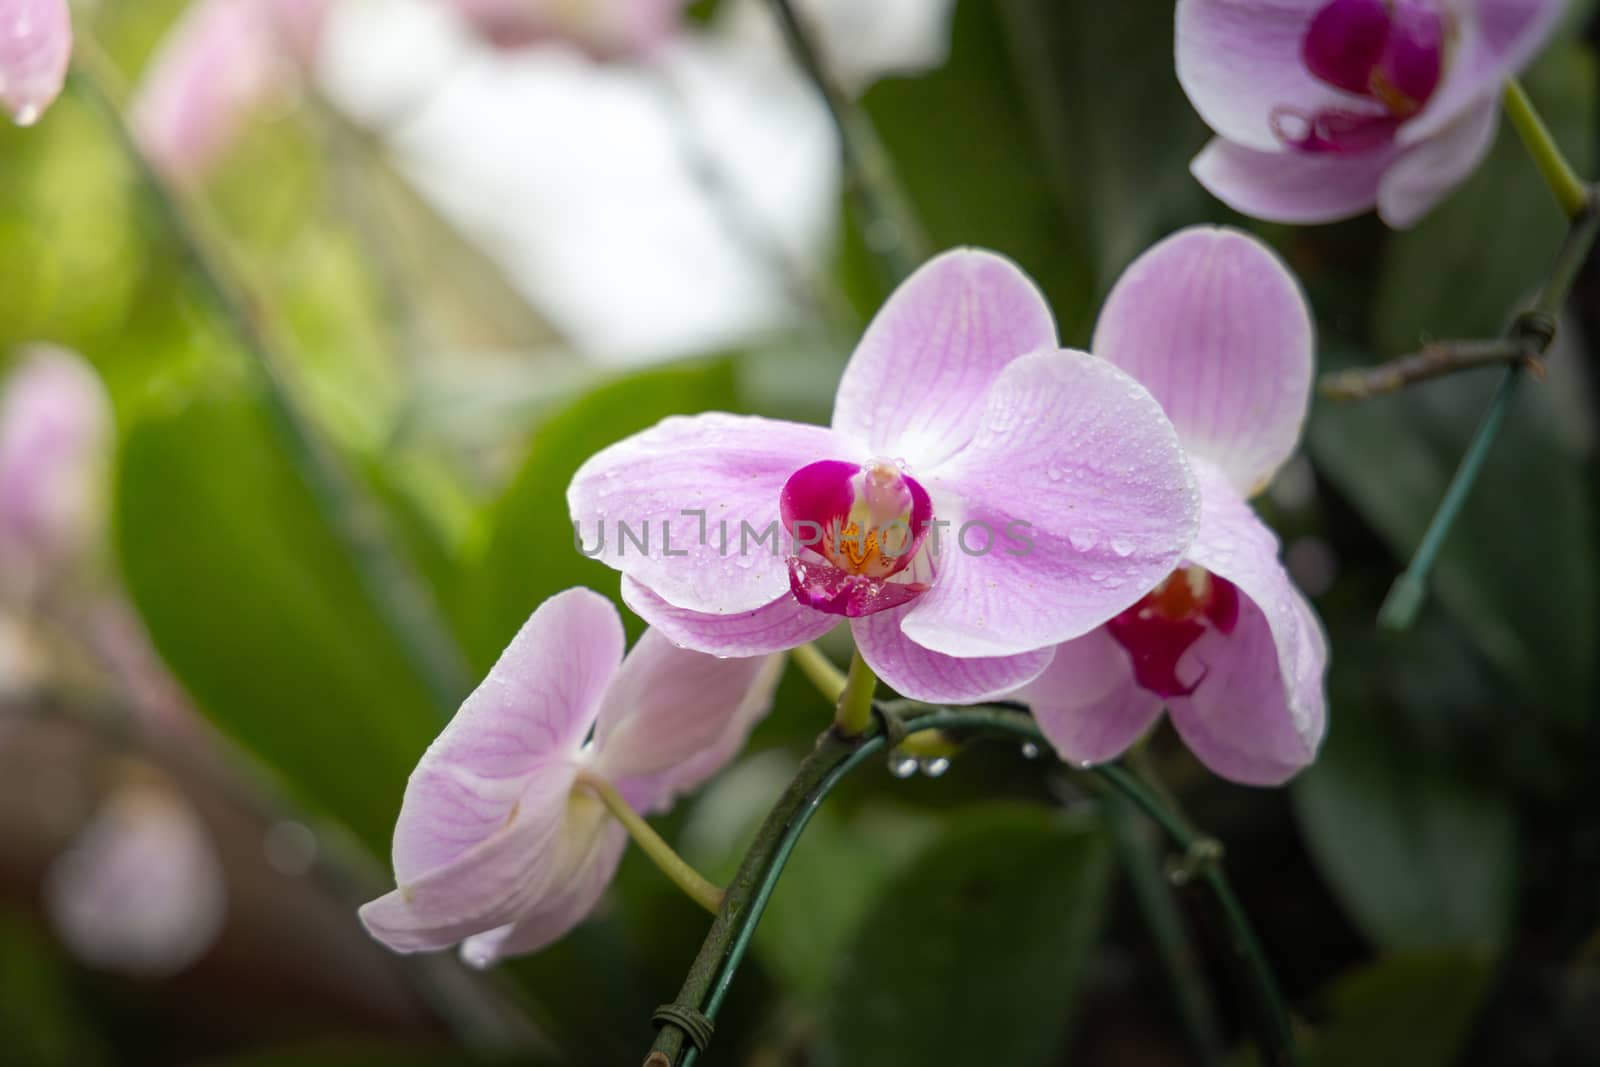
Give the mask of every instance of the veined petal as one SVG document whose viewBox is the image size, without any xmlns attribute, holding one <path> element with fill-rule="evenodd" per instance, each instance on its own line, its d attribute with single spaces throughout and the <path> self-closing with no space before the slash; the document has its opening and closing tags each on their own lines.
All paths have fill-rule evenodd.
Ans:
<svg viewBox="0 0 1600 1067">
<path fill-rule="evenodd" d="M 72 29 L 69 9 L 65 0 L 0 0 L 0 105 L 19 126 L 33 125 L 59 94 L 63 86 L 72 50 Z"/>
<path fill-rule="evenodd" d="M 1106 301 L 1094 334 L 1093 352 L 1134 376 L 1161 404 L 1188 452 L 1220 466 L 1240 492 L 1250 496 L 1261 489 L 1295 448 L 1307 412 L 1312 376 L 1313 334 L 1309 308 L 1295 278 L 1269 248 L 1255 238 L 1233 230 L 1194 226 L 1167 238 L 1140 256 L 1121 276 Z"/>
<path fill-rule="evenodd" d="M 1316 616 L 1279 561 L 1277 538 L 1219 472 L 1200 462 L 1196 465 L 1205 507 L 1200 531 L 1188 559 L 1233 583 L 1240 591 L 1239 618 L 1231 634 L 1209 629 L 1185 656 L 1200 679 L 1191 695 L 1171 698 L 1168 706 L 1175 727 L 1202 762 L 1219 775 L 1246 784 L 1277 785 L 1311 762 L 1324 735 L 1326 720 L 1325 692 L 1326 642 Z"/>
<path fill-rule="evenodd" d="M 834 430 L 866 445 L 871 454 L 905 460 L 915 473 L 943 461 L 965 445 L 977 431 L 986 395 L 995 379 L 1010 362 L 1026 353 L 1057 348 L 1055 325 L 1048 306 L 1036 285 L 1012 261 L 991 252 L 960 248 L 932 259 L 898 287 L 873 319 L 844 372 L 838 388 L 833 419 Z"/>
<path fill-rule="evenodd" d="M 1413 145 L 1439 135 L 1487 98 L 1496 99 L 1504 83 L 1527 65 L 1548 41 L 1567 6 L 1562 0 L 1465 0 L 1453 6 L 1461 13 L 1443 79 L 1421 113 L 1400 128 L 1397 137 L 1402 145 Z"/>
<path fill-rule="evenodd" d="M 1311 73 L 1302 54 L 1302 46 L 1313 19 L 1327 0 L 1178 0 L 1176 11 L 1176 68 L 1178 80 L 1198 113 L 1217 134 L 1238 146 L 1263 151 L 1281 151 L 1285 147 L 1271 120 L 1275 110 L 1286 108 L 1307 116 L 1347 106 L 1356 98 L 1320 81 Z"/>
<path fill-rule="evenodd" d="M 1162 697 L 1137 685 L 1128 652 L 1102 628 L 1057 647 L 1054 659 L 1043 674 L 1013 695 L 1030 706 L 1039 727 L 1063 761 L 1075 764 L 1093 764 L 1115 759 L 1153 726 L 1162 711 Z"/>
<path fill-rule="evenodd" d="M 913 602 L 902 623 L 906 635 L 922 647 L 956 657 L 1007 656 L 1051 646 L 1088 632 L 1139 599 L 1175 567 L 1196 531 L 1199 498 L 1177 434 L 1153 397 L 1140 384 L 1108 362 L 1081 352 L 1063 350 L 1026 356 L 1012 363 L 994 384 L 978 434 L 966 449 L 926 478 L 937 515 L 953 522 L 936 547 L 936 579 L 931 589 Z"/>
<path fill-rule="evenodd" d="M 604 699 L 596 723 L 590 762 L 595 772 L 610 782 L 658 775 L 712 748 L 727 735 L 730 723 L 742 714 L 746 730 L 751 717 L 765 712 L 765 700 L 750 707 L 746 702 L 768 662 L 766 657 L 720 658 L 676 646 L 663 632 L 648 629 L 627 656 Z"/>
<path fill-rule="evenodd" d="M 408 783 L 395 830 L 394 852 L 395 874 L 403 895 L 421 880 L 473 856 L 478 864 L 503 861 L 520 868 L 537 861 L 536 848 L 558 825 L 580 749 L 622 656 L 622 621 L 606 597 L 586 589 L 569 589 L 542 603 L 423 757 Z"/>
<path fill-rule="evenodd" d="M 722 731 L 701 750 L 677 764 L 651 776 L 630 778 L 619 783 L 618 787 L 637 809 L 646 814 L 668 811 L 678 797 L 693 792 L 726 766 L 743 748 L 752 729 L 771 709 L 773 695 L 783 672 L 785 656 L 774 654 L 755 660 L 756 673 L 742 700 L 724 720 Z"/>
<path fill-rule="evenodd" d="M 1220 138 L 1214 138 L 1191 163 L 1191 172 L 1205 189 L 1235 211 L 1264 220 L 1299 224 L 1328 223 L 1361 214 L 1375 206 L 1381 177 L 1399 153 L 1392 145 L 1351 154 L 1257 150 Z"/>
<path fill-rule="evenodd" d="M 1482 99 L 1436 136 L 1404 152 L 1382 176 L 1378 190 L 1378 211 L 1384 222 L 1397 229 L 1407 228 L 1417 222 L 1472 173 L 1487 155 L 1493 143 L 1499 112 L 1498 98 L 1492 94 Z"/>
<path fill-rule="evenodd" d="M 818 611 L 800 604 L 787 590 L 772 602 L 750 611 L 723 615 L 702 613 L 672 606 L 631 577 L 622 578 L 622 596 L 629 608 L 677 645 L 718 656 L 757 656 L 786 650 L 819 638 L 840 623 L 841 617 Z"/>
<path fill-rule="evenodd" d="M 829 429 L 779 420 L 716 413 L 671 417 L 594 455 L 578 470 L 568 490 L 569 509 L 583 550 L 641 583 L 670 605 L 710 614 L 740 614 L 765 606 L 789 591 L 785 539 L 779 519 L 779 495 L 788 478 L 807 463 L 826 458 L 862 461 L 870 457 Z"/>
<path fill-rule="evenodd" d="M 609 816 L 597 798 L 575 788 L 577 765 L 566 763 L 548 767 L 529 784 L 500 829 L 442 866 L 402 883 L 397 889 L 361 907 L 359 917 L 372 935 L 396 952 L 430 951 L 450 947 L 473 935 L 489 931 L 558 903 L 572 885 L 582 862 Z"/>
<path fill-rule="evenodd" d="M 912 699 L 945 704 L 976 703 L 1001 697 L 1039 675 L 1051 661 L 1052 649 L 1042 648 L 1011 656 L 956 658 L 920 646 L 903 632 L 902 623 L 910 607 L 899 607 L 852 620 L 851 629 L 861 655 L 878 676 L 897 691 Z"/>
<path fill-rule="evenodd" d="M 603 829 L 593 837 L 588 851 L 580 862 L 574 865 L 564 886 L 533 910 L 510 923 L 466 938 L 461 944 L 461 956 L 469 965 L 482 969 L 511 957 L 534 953 L 558 940 L 585 919 L 594 909 L 614 877 L 628 839 L 620 823 L 609 819 Z"/>
</svg>

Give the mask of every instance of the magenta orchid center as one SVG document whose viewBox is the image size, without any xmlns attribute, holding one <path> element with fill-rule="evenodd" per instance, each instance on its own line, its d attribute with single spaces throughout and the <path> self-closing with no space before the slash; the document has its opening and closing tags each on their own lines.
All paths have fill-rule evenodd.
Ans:
<svg viewBox="0 0 1600 1067">
<path fill-rule="evenodd" d="M 1188 696 L 1204 675 L 1185 685 L 1178 677 L 1178 664 L 1186 652 L 1209 628 L 1228 635 L 1237 624 L 1240 609 L 1238 589 L 1230 582 L 1194 565 L 1178 568 L 1136 604 L 1106 623 L 1111 636 L 1130 653 L 1135 679 L 1140 686 L 1163 697 Z"/>
<path fill-rule="evenodd" d="M 792 593 L 801 603 L 827 613 L 853 617 L 869 615 L 907 602 L 931 586 L 934 565 L 927 547 L 927 534 L 932 524 L 932 506 L 928 494 L 895 460 L 877 459 L 863 465 L 829 459 L 807 465 L 789 478 L 780 494 L 780 511 L 791 549 L 788 562 Z"/>
<path fill-rule="evenodd" d="M 1441 81 L 1449 26 L 1437 0 L 1331 0 L 1314 15 L 1300 49 L 1307 69 L 1318 80 L 1360 98 L 1347 107 L 1328 108 L 1310 116 L 1282 106 L 1271 116 L 1275 131 L 1287 144 L 1307 152 L 1360 152 L 1388 144 L 1398 127 L 1424 107 Z"/>
</svg>

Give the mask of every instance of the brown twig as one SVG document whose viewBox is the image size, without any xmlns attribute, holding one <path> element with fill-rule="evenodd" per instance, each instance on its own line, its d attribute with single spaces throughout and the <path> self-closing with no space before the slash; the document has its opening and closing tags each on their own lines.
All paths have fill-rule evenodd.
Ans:
<svg viewBox="0 0 1600 1067">
<path fill-rule="evenodd" d="M 1415 383 L 1459 372 L 1488 366 L 1518 364 L 1542 378 L 1543 368 L 1540 360 L 1543 350 L 1538 337 L 1526 338 L 1519 337 L 1488 340 L 1456 340 L 1431 342 L 1418 351 L 1381 364 L 1329 373 L 1320 379 L 1318 389 L 1322 396 L 1338 402 L 1356 401 L 1394 392 Z"/>
</svg>

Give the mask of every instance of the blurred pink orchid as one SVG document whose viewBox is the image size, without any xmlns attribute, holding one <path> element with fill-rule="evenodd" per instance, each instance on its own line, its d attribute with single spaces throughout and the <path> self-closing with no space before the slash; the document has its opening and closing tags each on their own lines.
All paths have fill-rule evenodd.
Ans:
<svg viewBox="0 0 1600 1067">
<path fill-rule="evenodd" d="M 1044 670 L 1054 645 L 1092 630 L 1133 603 L 1176 566 L 1197 527 L 1198 495 L 1173 428 L 1144 388 L 1106 361 L 1059 347 L 1050 311 L 1036 287 L 1012 262 L 992 253 L 962 249 L 933 259 L 897 289 L 869 327 L 839 382 L 831 428 L 717 413 L 673 418 L 601 451 L 580 468 L 568 490 L 569 507 L 584 550 L 623 572 L 623 598 L 644 618 L 679 644 L 720 655 L 757 655 L 810 642 L 848 617 L 860 653 L 879 676 L 907 696 L 937 702 L 971 702 L 1008 692 Z M 648 545 L 629 543 L 623 525 L 652 539 Z"/>
<path fill-rule="evenodd" d="M 1308 309 L 1293 277 L 1271 252 L 1254 239 L 1230 230 L 1191 227 L 1153 247 L 1128 268 L 1107 299 L 1092 342 L 1096 354 L 1132 374 L 1163 403 L 1199 478 L 1202 510 L 1198 534 L 1180 566 L 1138 603 L 1091 634 L 1062 645 L 1047 672 L 1016 695 L 1030 704 L 1043 730 L 1064 760 L 1093 764 L 1117 757 L 1154 723 L 1165 703 L 1181 736 L 1200 759 L 1222 777 L 1249 784 L 1278 784 L 1312 761 L 1325 729 L 1326 642 L 1318 619 L 1279 561 L 1277 539 L 1247 504 L 1294 450 L 1306 414 L 1312 375 L 1312 330 Z"/>
<path fill-rule="evenodd" d="M 183 971 L 209 949 L 222 929 L 226 908 L 226 892 L 221 863 L 206 827 L 177 788 L 143 767 L 137 775 L 117 788 L 70 848 L 57 859 L 45 881 L 46 904 L 55 928 L 72 953 L 90 966 L 141 977 L 162 977 Z"/>
<path fill-rule="evenodd" d="M 14 595 L 24 595 L 84 552 L 101 534 L 96 520 L 101 501 L 102 478 L 111 444 L 112 419 L 109 399 L 96 373 L 76 354 L 63 349 L 39 346 L 24 356 L 0 390 L 0 587 Z"/>
<path fill-rule="evenodd" d="M 185 11 L 146 68 L 131 105 L 133 125 L 148 159 L 172 180 L 193 181 L 203 176 L 226 152 L 252 114 L 278 96 L 293 89 L 314 60 L 322 29 L 334 0 L 200 0 Z"/>
<path fill-rule="evenodd" d="M 1196 109 L 1218 135 L 1194 160 L 1192 170 L 1204 187 L 1236 210 L 1264 219 L 1301 224 L 1350 217 L 1374 208 L 1391 227 L 1416 223 L 1481 162 L 1493 141 L 1501 89 L 1544 45 L 1565 7 L 1561 0 L 1178 0 L 1175 60 L 1179 79 Z"/>
<path fill-rule="evenodd" d="M 676 796 L 695 789 L 731 759 L 769 703 L 782 659 L 719 659 L 679 649 L 649 630 L 624 659 L 622 623 L 610 601 L 587 589 L 572 589 L 551 598 L 535 611 L 489 674 L 422 758 L 407 787 L 395 833 L 393 859 L 399 889 L 363 906 L 360 917 L 375 937 L 400 952 L 435 950 L 461 943 L 464 958 L 478 966 L 537 950 L 561 936 L 591 912 L 616 870 L 627 836 L 584 780 L 603 779 L 641 813 L 664 811 Z"/>
<path fill-rule="evenodd" d="M 72 50 L 72 26 L 67 0 L 0 0 L 0 105 L 19 126 L 34 124 L 63 88 Z"/>
<path fill-rule="evenodd" d="M 498 47 L 514 48 L 547 41 L 565 41 L 600 60 L 642 57 L 675 32 L 689 0 L 448 0 L 477 30 Z"/>
</svg>

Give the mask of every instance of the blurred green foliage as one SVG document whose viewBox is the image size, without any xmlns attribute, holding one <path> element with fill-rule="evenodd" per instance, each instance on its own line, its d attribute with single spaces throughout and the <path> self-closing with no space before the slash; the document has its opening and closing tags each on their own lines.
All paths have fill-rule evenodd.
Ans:
<svg viewBox="0 0 1600 1067">
<path fill-rule="evenodd" d="M 1240 886 L 1247 903 L 1264 897 L 1280 866 L 1312 886 L 1261 926 L 1270 956 L 1295 962 L 1313 1064 L 1512 1064 L 1516 1029 L 1568 1026 L 1600 883 L 1593 788 L 1600 609 L 1593 390 L 1553 364 L 1548 387 L 1530 382 L 1440 562 L 1425 624 L 1402 638 L 1374 635 L 1371 621 L 1389 580 L 1413 548 L 1487 400 L 1493 374 L 1464 376 L 1355 406 L 1316 405 L 1308 431 L 1315 500 L 1265 504 L 1289 544 L 1312 538 L 1338 565 L 1318 603 L 1333 638 L 1331 736 L 1321 762 L 1292 788 L 1295 820 L 1261 795 L 1205 780 L 1165 732 L 1147 754 L 1261 884 Z M 122 426 L 114 534 L 124 580 L 164 659 L 205 713 L 311 807 L 384 856 L 406 776 L 442 721 L 286 455 L 226 333 L 192 297 L 167 236 L 155 231 L 129 172 L 89 111 L 67 97 L 37 130 L 0 129 L 0 353 L 37 339 L 78 347 L 105 372 Z M 817 410 L 842 357 L 806 334 L 593 382 L 541 353 L 549 328 L 466 250 L 429 269 L 439 224 L 405 197 L 386 196 L 380 221 L 402 247 L 409 324 L 372 270 L 371 233 L 352 223 L 349 184 L 394 182 L 366 156 L 337 157 L 340 130 L 305 111 L 255 129 L 197 205 L 205 227 L 288 340 L 295 393 L 373 498 L 479 672 L 544 596 L 579 583 L 616 595 L 616 575 L 573 551 L 564 487 L 588 454 L 669 414 L 714 409 Z M 941 71 L 879 83 L 864 102 L 935 245 L 987 244 L 1017 259 L 1049 293 L 1066 343 L 1087 345 L 1099 296 L 1146 243 L 1192 221 L 1247 225 L 1275 244 L 1300 275 L 1317 311 L 1324 368 L 1379 361 L 1432 339 L 1497 333 L 1540 279 L 1560 237 L 1561 219 L 1509 130 L 1473 178 L 1415 230 L 1391 234 L 1371 219 L 1298 230 L 1235 219 L 1191 182 L 1186 163 L 1207 135 L 1178 89 L 1170 63 L 1171 0 L 1101 4 L 960 0 L 951 59 Z M 1041 806 L 950 808 L 978 793 L 1047 797 L 1041 766 L 963 754 L 951 779 L 907 784 L 873 772 L 813 822 L 761 928 L 708 1062 L 825 1056 L 830 1063 L 1063 1063 L 1111 1026 L 1081 1004 L 1129 999 L 1169 1063 L 1183 1056 L 1148 947 L 1120 935 L 1129 919 L 1093 809 L 1063 817 Z M 671 996 L 705 921 L 632 854 L 608 910 L 546 953 L 508 968 L 541 1024 L 575 1063 L 623 1062 L 646 1045 L 650 1009 Z M 786 683 L 754 755 L 663 827 L 721 878 L 827 712 L 803 685 Z M 26 922 L 0 924 L 0 1030 L 30 1062 L 93 1063 L 103 1052 L 54 948 Z M 419 329 L 440 347 L 487 340 L 518 349 L 537 404 L 481 451 L 444 432 L 443 391 L 414 361 Z M 1597 84 L 1593 49 L 1567 36 L 1529 73 L 1528 88 L 1580 170 L 1594 172 Z M 179 4 L 109 4 L 87 20 L 133 70 Z M 834 279 L 863 317 L 882 299 L 854 219 L 844 220 Z M 384 1048 L 311 1052 L 299 1048 L 231 1063 L 436 1062 L 429 1049 L 398 1061 Z M 1216 938 L 1201 937 L 1222 990 Z M 1234 1034 L 1240 1006 L 1222 995 Z"/>
</svg>

